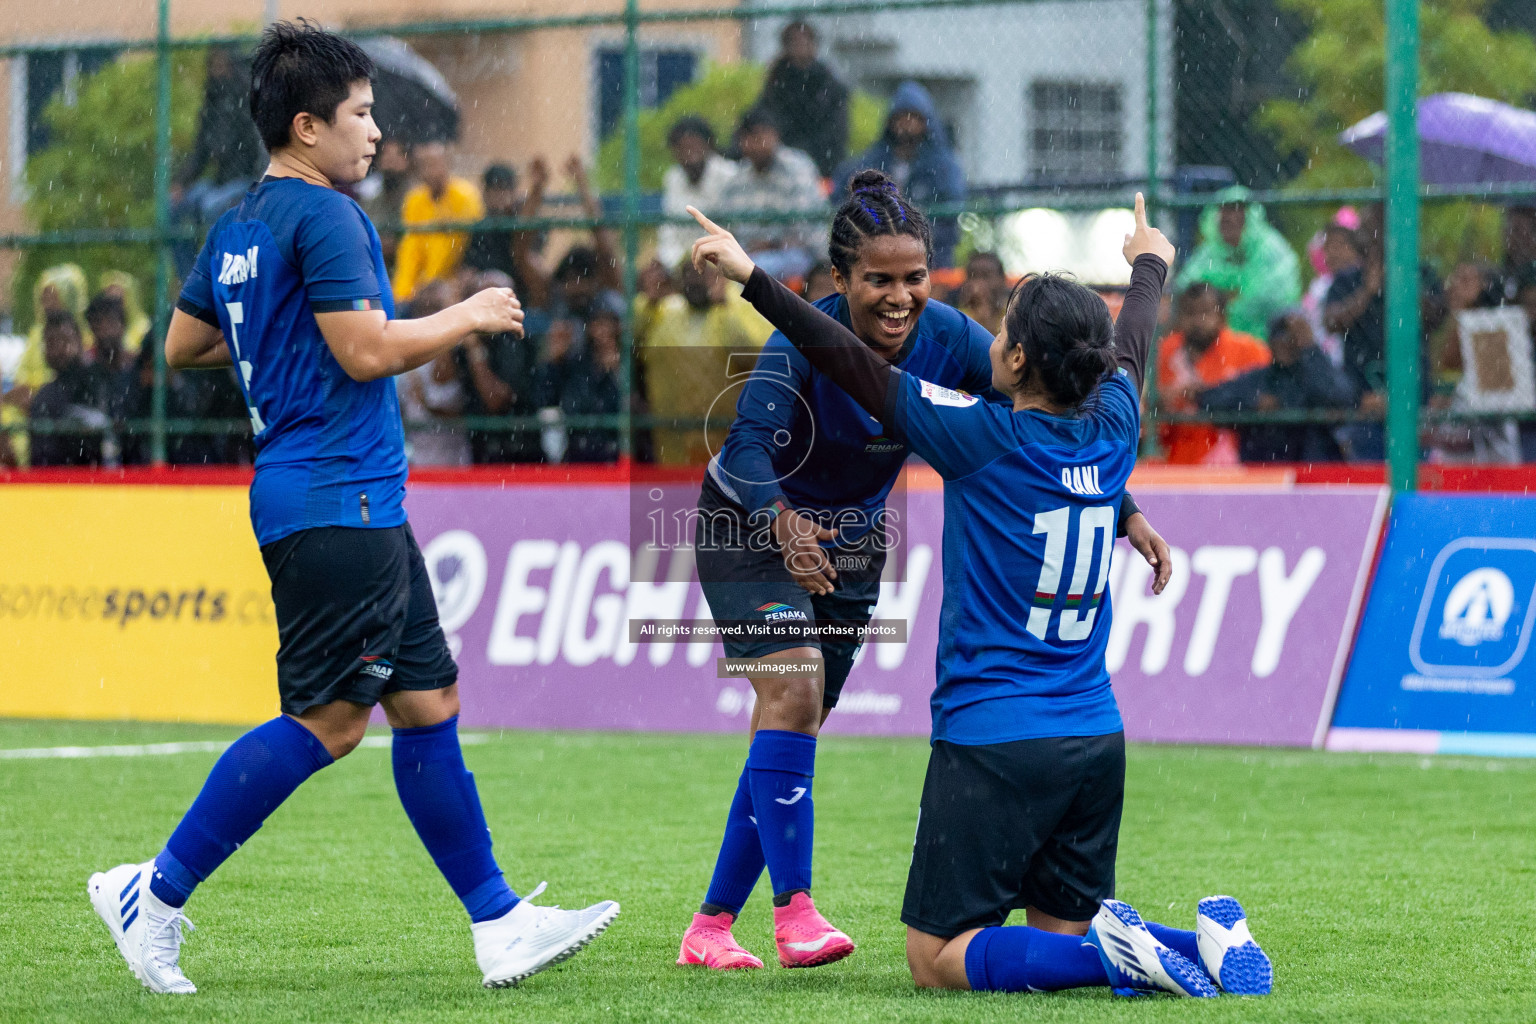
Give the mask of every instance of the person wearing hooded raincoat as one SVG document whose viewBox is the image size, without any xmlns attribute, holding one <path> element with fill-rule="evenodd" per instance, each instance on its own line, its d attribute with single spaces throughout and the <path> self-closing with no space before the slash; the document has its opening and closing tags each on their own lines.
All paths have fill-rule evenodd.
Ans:
<svg viewBox="0 0 1536 1024">
<path fill-rule="evenodd" d="M 56 377 L 44 358 L 43 325 L 49 312 L 66 311 L 76 320 L 84 347 L 88 351 L 94 347 L 94 340 L 83 315 L 88 301 L 88 283 L 84 272 L 77 264 L 65 263 L 45 269 L 34 284 L 33 293 L 34 324 L 28 334 L 26 347 L 16 370 L 15 379 L 0 400 L 0 426 L 11 427 L 27 423 L 27 408 L 36 392 Z M 21 465 L 28 463 L 27 435 L 23 432 L 10 432 L 11 449 Z"/>
<path fill-rule="evenodd" d="M 137 280 L 130 273 L 120 270 L 109 270 L 102 273 L 98 279 L 98 292 L 110 294 L 121 299 L 126 317 L 123 344 L 125 351 L 136 355 L 141 349 L 145 339 L 152 327 L 152 322 L 144 309 Z"/>
<path fill-rule="evenodd" d="M 1300 266 L 1298 256 L 1278 230 L 1268 223 L 1264 207 L 1247 201 L 1250 194 L 1245 188 L 1235 187 L 1217 194 L 1215 203 L 1204 208 L 1200 222 L 1201 243 L 1178 276 L 1175 287 L 1179 291 L 1196 282 L 1205 281 L 1229 296 L 1226 308 L 1228 323 L 1233 330 L 1263 337 L 1272 319 L 1300 302 L 1301 294 Z M 1230 240 L 1240 222 L 1241 235 L 1234 242 Z M 1224 219 L 1222 210 L 1232 208 Z"/>
<path fill-rule="evenodd" d="M 856 173 L 869 167 L 890 175 L 914 204 L 921 208 L 963 200 L 966 194 L 964 175 L 930 94 L 917 82 L 909 80 L 900 84 L 894 93 L 883 136 L 861 154 L 842 165 L 835 177 L 834 200 L 839 199 Z M 958 223 L 952 218 L 933 218 L 933 266 L 946 267 L 953 263 L 953 250 L 958 238 Z M 924 124 L 919 128 L 913 118 L 903 118 L 905 114 L 917 114 Z"/>
</svg>

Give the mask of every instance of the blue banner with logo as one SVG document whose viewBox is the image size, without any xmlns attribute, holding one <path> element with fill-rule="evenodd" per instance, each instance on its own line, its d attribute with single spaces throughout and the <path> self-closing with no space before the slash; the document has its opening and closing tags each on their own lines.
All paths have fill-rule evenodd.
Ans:
<svg viewBox="0 0 1536 1024">
<path fill-rule="evenodd" d="M 1530 648 L 1536 613 L 1536 498 L 1408 494 L 1396 498 L 1388 535 L 1333 720 L 1328 746 L 1335 749 L 1403 750 L 1426 753 L 1536 754 L 1536 655 Z"/>
</svg>

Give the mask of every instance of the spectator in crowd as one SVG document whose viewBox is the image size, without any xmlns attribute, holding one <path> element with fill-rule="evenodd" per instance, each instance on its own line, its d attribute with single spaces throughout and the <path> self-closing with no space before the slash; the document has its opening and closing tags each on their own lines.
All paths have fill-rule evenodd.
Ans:
<svg viewBox="0 0 1536 1024">
<path fill-rule="evenodd" d="M 1324 322 L 1324 312 L 1328 292 L 1337 274 L 1360 264 L 1361 255 L 1356 234 L 1359 224 L 1358 214 L 1351 207 L 1344 207 L 1326 227 L 1318 233 L 1309 251 L 1317 275 L 1304 293 L 1301 305 L 1311 324 L 1318 346 L 1336 366 L 1343 366 L 1343 333 L 1328 331 Z"/>
<path fill-rule="evenodd" d="M 958 292 L 955 303 L 956 307 L 986 328 L 993 335 L 1000 333 L 1009 296 L 1010 289 L 1003 263 L 998 254 L 978 250 L 967 259 L 965 280 Z"/>
<path fill-rule="evenodd" d="M 584 351 L 579 350 L 574 335 L 580 325 L 572 319 L 562 319 L 553 323 L 548 336 L 547 358 L 538 368 L 536 386 L 541 419 L 547 424 L 542 440 L 545 457 L 552 462 L 612 462 L 618 458 L 618 432 L 612 429 L 583 427 L 567 431 L 563 425 L 568 416 L 617 415 L 626 407 L 620 386 L 622 317 L 619 313 L 605 309 L 596 311 L 586 322 Z"/>
<path fill-rule="evenodd" d="M 236 201 L 262 174 L 268 158 L 249 110 L 251 84 L 249 63 L 230 47 L 216 46 L 208 51 L 203 100 L 199 113 L 193 149 L 173 177 L 172 200 L 183 219 L 209 224 Z"/>
<path fill-rule="evenodd" d="M 621 263 L 615 234 L 611 228 L 601 227 L 594 229 L 591 244 L 573 244 L 550 273 L 528 245 L 529 258 L 521 263 L 520 272 L 526 294 L 520 295 L 525 309 L 525 332 L 532 337 L 541 337 L 553 320 L 568 317 L 583 321 L 598 307 L 623 313 Z M 583 215 L 595 220 L 604 216 L 601 202 L 579 157 L 572 154 L 564 167 L 580 200 Z M 529 192 L 523 207 L 523 217 L 536 217 L 541 215 L 549 178 L 547 163 L 538 157 L 529 166 Z"/>
<path fill-rule="evenodd" d="M 819 40 L 815 27 L 804 21 L 796 20 L 786 25 L 780 34 L 781 50 L 770 66 L 757 104 L 773 116 L 780 129 L 783 144 L 806 153 L 815 163 L 821 176 L 830 176 L 845 157 L 848 143 L 848 115 L 849 91 L 827 64 L 818 58 Z"/>
<path fill-rule="evenodd" d="M 438 421 L 453 420 L 462 416 L 466 402 L 466 391 L 451 349 L 429 362 L 398 376 L 396 382 L 403 418 L 406 422 L 407 452 L 412 465 L 462 466 L 470 463 L 470 447 L 464 430 L 460 427 Z M 456 303 L 460 296 L 447 281 L 435 280 L 423 283 L 410 307 L 410 316 L 415 319 L 430 316 Z"/>
<path fill-rule="evenodd" d="M 807 302 L 813 303 L 835 292 L 836 286 L 830 263 L 824 260 L 814 265 L 804 280 L 801 295 Z"/>
<path fill-rule="evenodd" d="M 532 416 L 537 410 L 534 393 L 535 343 L 525 335 L 503 333 L 488 335 L 470 334 L 453 355 L 464 396 L 463 416 Z M 467 432 L 471 461 L 476 464 L 539 461 L 537 434 L 529 429 L 489 430 L 476 428 Z M 487 288 L 511 287 L 511 279 L 500 271 L 486 271 L 473 281 L 469 295 Z"/>
<path fill-rule="evenodd" d="M 662 210 L 669 216 L 686 217 L 686 208 L 690 205 L 702 210 L 717 209 L 724 186 L 736 172 L 736 165 L 718 153 L 713 129 L 704 118 L 690 115 L 680 118 L 669 130 L 668 143 L 674 162 L 663 174 Z M 657 256 L 665 267 L 675 267 L 691 251 L 692 243 L 698 236 L 697 226 L 691 222 L 687 224 L 667 224 L 659 228 Z"/>
<path fill-rule="evenodd" d="M 1248 201 L 1249 192 L 1240 186 L 1218 193 L 1216 204 L 1206 207 L 1200 219 L 1201 243 L 1176 279 L 1178 289 L 1201 280 L 1227 294 L 1228 319 L 1234 330 L 1252 335 L 1265 331 L 1273 317 L 1297 304 L 1301 296 L 1299 259 L 1281 234 L 1267 222 L 1264 207 Z"/>
<path fill-rule="evenodd" d="M 412 160 L 421 183 L 407 193 L 400 216 L 407 230 L 399 245 L 393 279 L 396 301 L 408 301 L 424 284 L 452 276 L 462 261 L 469 235 L 466 230 L 414 230 L 419 226 L 448 222 L 468 222 L 481 219 L 485 213 L 479 190 L 471 181 L 451 174 L 448 148 L 443 142 L 433 142 L 416 146 Z"/>
<path fill-rule="evenodd" d="M 1522 282 L 1536 273 L 1536 207 L 1525 205 L 1507 206 L 1504 213 L 1503 240 L 1504 255 L 1503 274 L 1506 300 L 1513 302 Z"/>
<path fill-rule="evenodd" d="M 1385 456 L 1385 435 L 1378 420 L 1385 414 L 1385 354 L 1384 255 L 1380 204 L 1374 204 L 1365 210 L 1358 236 L 1361 264 L 1338 271 L 1327 295 L 1323 316 L 1326 329 L 1343 334 L 1343 370 L 1349 377 L 1357 395 L 1357 409 L 1371 421 L 1354 423 L 1341 432 L 1347 458 L 1358 460 L 1382 460 Z"/>
<path fill-rule="evenodd" d="M 826 235 L 820 218 L 811 216 L 824 206 L 820 177 L 813 160 L 803 152 L 783 146 L 776 116 L 758 106 L 744 115 L 736 134 L 742 160 L 719 196 L 719 208 L 723 214 L 765 211 L 807 214 L 805 221 L 768 223 L 734 220 L 732 226 L 737 239 L 763 271 L 781 279 L 804 276 L 825 249 Z"/>
<path fill-rule="evenodd" d="M 916 81 L 902 82 L 894 93 L 883 137 L 852 161 L 844 164 L 836 174 L 834 192 L 842 194 L 857 171 L 872 167 L 889 175 L 916 206 L 926 209 L 939 204 L 962 201 L 966 194 L 964 175 L 930 94 Z M 933 246 L 932 267 L 952 266 L 954 247 L 959 237 L 957 220 L 935 216 L 932 220 Z"/>
<path fill-rule="evenodd" d="M 108 389 L 106 370 L 87 362 L 78 320 L 67 311 L 54 311 L 47 314 L 42 330 L 44 358 L 54 378 L 39 388 L 31 402 L 31 419 L 53 421 L 49 431 L 33 430 L 28 440 L 32 467 L 99 466 L 103 458 L 103 434 L 111 424 L 106 412 Z M 78 432 L 58 430 L 64 421 L 78 424 L 82 429 Z"/>
<path fill-rule="evenodd" d="M 1423 389 L 1426 408 L 1437 412 L 1457 408 L 1457 391 L 1464 374 L 1459 316 L 1466 311 L 1499 307 L 1505 303 L 1505 283 L 1503 273 L 1491 266 L 1465 261 L 1455 267 L 1447 277 L 1436 308 L 1425 308 L 1422 323 L 1428 339 L 1423 348 Z M 1443 421 L 1432 424 L 1420 437 L 1430 462 L 1466 461 L 1509 463 L 1520 462 L 1525 426 L 1512 420 Z"/>
<path fill-rule="evenodd" d="M 125 319 L 124 323 L 123 350 L 135 356 L 141 349 L 144 339 L 152 328 L 152 322 L 144 309 L 138 282 L 132 274 L 119 270 L 109 270 L 101 273 L 98 279 L 98 295 L 117 299 L 122 305 Z"/>
<path fill-rule="evenodd" d="M 689 261 L 680 268 L 681 293 L 663 300 L 661 311 L 638 351 L 646 373 L 646 394 L 652 415 L 663 418 L 703 420 L 708 416 L 708 438 L 702 426 L 653 428 L 654 459 L 659 464 L 703 466 L 713 454 L 709 441 L 717 448 L 735 415 L 734 389 L 728 386 L 732 353 L 756 353 L 774 330 L 711 264 L 700 272 Z M 718 397 L 730 390 L 732 398 L 716 402 Z"/>
<path fill-rule="evenodd" d="M 1180 291 L 1176 305 L 1174 331 L 1164 339 L 1158 353 L 1158 398 L 1163 408 L 1176 413 L 1196 413 L 1202 392 L 1270 363 L 1270 353 L 1262 340 L 1231 328 L 1226 319 L 1224 294 L 1209 282 L 1197 281 Z M 1159 434 L 1171 464 L 1233 464 L 1240 460 L 1236 432 L 1193 423 L 1164 423 Z"/>
<path fill-rule="evenodd" d="M 1353 407 L 1354 391 L 1346 377 L 1317 346 L 1308 317 L 1298 308 L 1281 314 L 1274 319 L 1267 339 L 1273 362 L 1198 393 L 1197 401 L 1202 409 L 1215 412 L 1306 410 L 1343 410 Z M 1238 426 L 1240 458 L 1245 462 L 1314 462 L 1338 460 L 1343 457 L 1332 429 L 1324 424 L 1258 424 Z"/>
<path fill-rule="evenodd" d="M 77 264 L 65 263 L 46 268 L 34 283 L 33 292 L 34 325 L 31 329 L 11 386 L 0 395 L 0 426 L 18 427 L 26 423 L 32 401 L 38 390 L 53 380 L 55 375 L 47 362 L 44 349 L 44 327 L 49 315 L 65 312 L 75 320 L 85 352 L 92 348 L 93 342 L 83 315 L 87 300 L 87 283 L 85 274 Z M 28 465 L 28 436 L 18 432 L 10 434 L 12 456 L 19 465 Z"/>
<path fill-rule="evenodd" d="M 535 241 L 533 232 L 515 231 L 506 227 L 477 226 L 471 233 L 463 265 L 478 272 L 497 272 L 509 279 L 510 285 L 521 299 L 528 289 L 521 268 L 529 263 Z M 528 197 L 519 194 L 516 172 L 510 165 L 494 163 L 486 167 L 482 177 L 483 199 L 487 218 L 509 218 L 521 216 Z"/>
<path fill-rule="evenodd" d="M 383 138 L 378 145 L 370 174 L 355 188 L 356 198 L 378 231 L 386 265 L 391 268 L 395 265 L 400 238 L 398 227 L 394 227 L 401 219 L 406 196 L 411 188 L 411 156 L 405 144 L 397 138 Z"/>
</svg>

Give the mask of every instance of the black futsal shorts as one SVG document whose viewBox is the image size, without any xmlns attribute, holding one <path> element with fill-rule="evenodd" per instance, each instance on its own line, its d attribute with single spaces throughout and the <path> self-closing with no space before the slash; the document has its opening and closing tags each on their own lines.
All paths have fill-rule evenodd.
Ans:
<svg viewBox="0 0 1536 1024">
<path fill-rule="evenodd" d="M 964 746 L 938 740 L 933 745 L 921 800 L 917 833 L 901 917 L 907 926 L 947 939 L 974 928 L 1003 925 L 1012 910 L 1032 907 L 1065 921 L 1090 921 L 1102 900 L 1113 896 L 1117 847 L 1124 792 L 1125 754 L 1123 732 L 1099 736 L 1032 739 L 992 745 Z"/>
<path fill-rule="evenodd" d="M 423 558 L 408 524 L 387 528 L 320 527 L 303 530 L 261 547 L 271 583 L 280 639 L 277 661 L 282 712 L 297 715 L 310 708 L 342 700 L 373 706 L 385 695 L 402 690 L 438 690 L 456 683 L 458 671 L 440 626 L 433 592 Z"/>
</svg>

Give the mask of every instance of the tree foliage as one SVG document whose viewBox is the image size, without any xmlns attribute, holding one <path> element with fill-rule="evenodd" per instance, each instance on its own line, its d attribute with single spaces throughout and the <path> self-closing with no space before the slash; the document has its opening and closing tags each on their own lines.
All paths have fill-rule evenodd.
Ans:
<svg viewBox="0 0 1536 1024">
<path fill-rule="evenodd" d="M 1281 0 L 1281 4 L 1305 18 L 1310 31 L 1292 54 L 1287 67 L 1301 89 L 1298 98 L 1270 101 L 1259 112 L 1259 125 L 1273 136 L 1282 151 L 1306 154 L 1308 167 L 1290 183 L 1300 189 L 1377 185 L 1382 170 L 1338 143 L 1339 133 L 1382 107 L 1385 90 L 1385 24 L 1382 0 Z M 1536 41 L 1524 33 L 1491 31 L 1485 19 L 1489 0 L 1420 0 L 1420 95 L 1457 90 L 1524 107 L 1536 93 Z M 1461 202 L 1426 206 L 1424 221 L 1425 255 L 1444 265 L 1466 258 L 1489 258 L 1499 246 L 1499 210 L 1483 204 Z"/>
<path fill-rule="evenodd" d="M 49 145 L 29 158 L 26 169 L 28 195 L 24 206 L 33 227 L 39 231 L 153 227 L 157 67 L 153 56 L 131 54 L 80 80 L 74 106 L 66 105 L 62 97 L 54 99 L 42 114 L 49 129 Z M 84 268 L 93 286 L 101 270 L 120 269 L 135 275 L 146 298 L 153 294 L 153 247 L 146 245 L 37 246 L 25 254 L 13 282 L 13 306 L 18 324 L 25 325 L 31 319 L 32 283 L 44 268 L 62 262 L 76 262 Z M 181 50 L 172 59 L 172 157 L 178 161 L 192 146 L 202 96 L 205 56 L 201 51 Z"/>
</svg>

